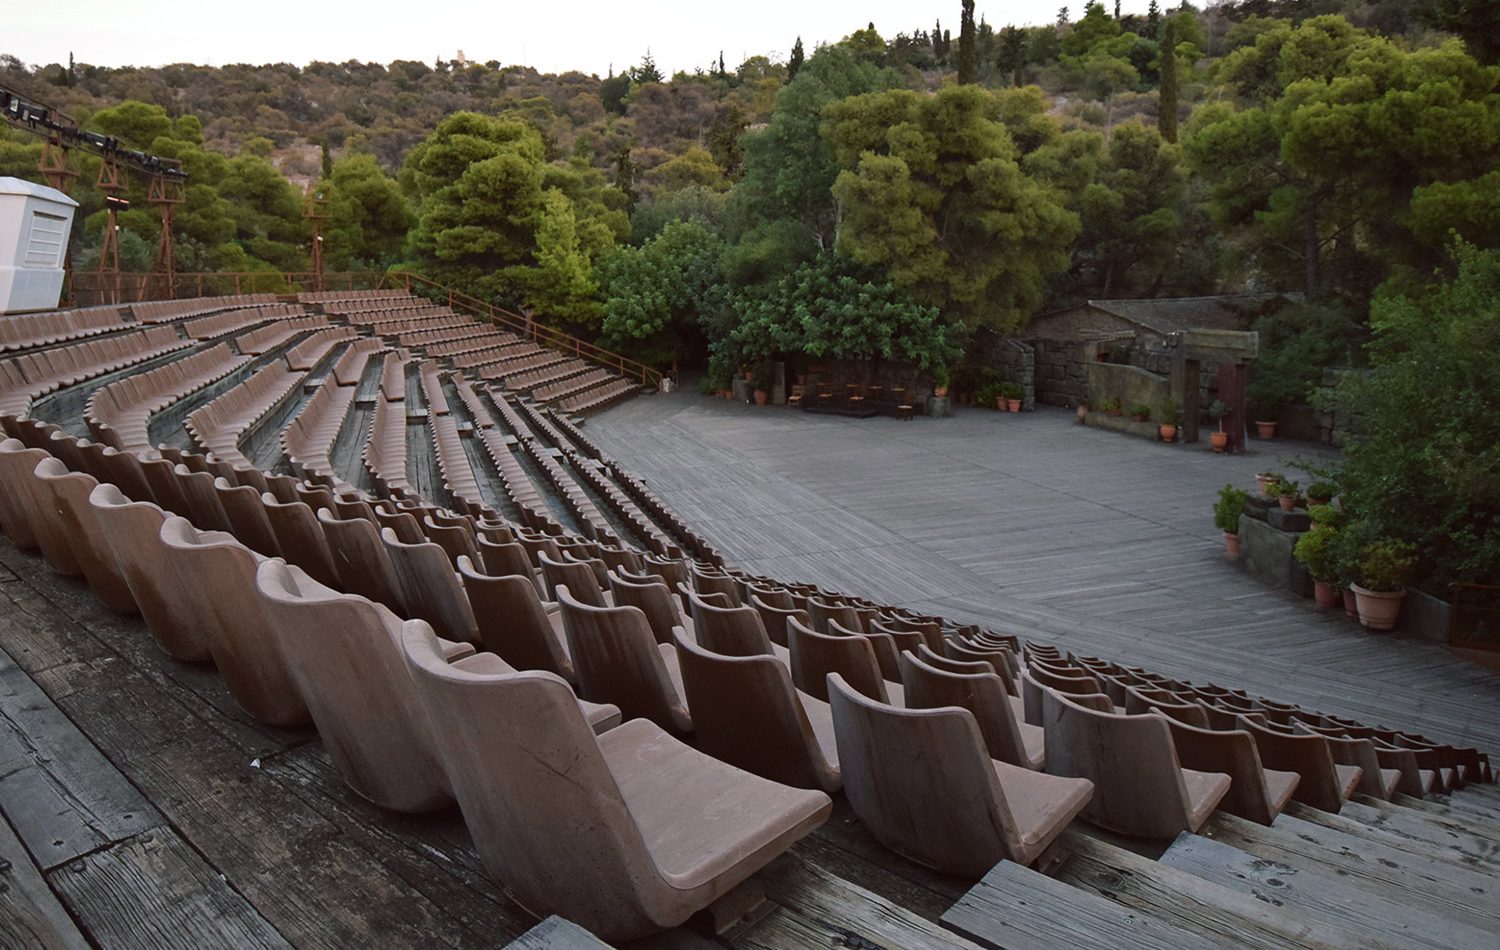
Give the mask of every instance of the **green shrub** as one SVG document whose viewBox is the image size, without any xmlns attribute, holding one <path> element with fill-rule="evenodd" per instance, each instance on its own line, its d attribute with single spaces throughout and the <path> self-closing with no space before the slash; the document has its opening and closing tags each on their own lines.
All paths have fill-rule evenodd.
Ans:
<svg viewBox="0 0 1500 950">
<path fill-rule="evenodd" d="M 1358 570 L 1359 584 L 1369 590 L 1391 592 L 1403 589 L 1415 563 L 1411 547 L 1398 542 L 1387 540 L 1368 545 L 1362 550 Z"/>
<path fill-rule="evenodd" d="M 1339 568 L 1338 533 L 1334 528 L 1324 525 L 1320 525 L 1304 533 L 1298 540 L 1292 553 L 1296 559 L 1305 564 L 1314 580 L 1326 584 L 1334 584 L 1338 582 Z"/>
<path fill-rule="evenodd" d="M 1315 505 L 1309 508 L 1308 513 L 1313 524 L 1333 528 L 1339 528 L 1345 521 L 1345 513 L 1339 509 L 1329 505 Z"/>
<path fill-rule="evenodd" d="M 1130 410 L 1130 414 L 1137 419 L 1141 421 L 1145 421 L 1150 419 L 1152 412 L 1151 406 L 1144 404 L 1134 404 Z"/>
<path fill-rule="evenodd" d="M 1335 483 L 1325 480 L 1318 480 L 1309 485 L 1306 491 L 1309 498 L 1331 500 L 1338 494 L 1338 487 Z"/>
<path fill-rule="evenodd" d="M 1271 485 L 1271 494 L 1275 496 L 1290 496 L 1297 497 L 1300 491 L 1300 486 L 1298 482 L 1287 478 L 1283 476 L 1279 476 Z"/>
<path fill-rule="evenodd" d="M 1213 511 L 1215 524 L 1218 529 L 1227 534 L 1237 534 L 1240 518 L 1244 511 L 1248 500 L 1248 492 L 1227 483 L 1218 493 L 1218 499 L 1214 505 Z"/>
<path fill-rule="evenodd" d="M 1021 400 L 1024 396 L 1024 389 L 1020 384 L 1008 381 L 1004 381 L 999 385 L 998 395 L 1008 400 Z"/>
</svg>

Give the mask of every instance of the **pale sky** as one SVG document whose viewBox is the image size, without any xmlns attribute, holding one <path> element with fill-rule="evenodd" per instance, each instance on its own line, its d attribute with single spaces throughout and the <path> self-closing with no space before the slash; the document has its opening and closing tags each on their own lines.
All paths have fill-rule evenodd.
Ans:
<svg viewBox="0 0 1500 950">
<path fill-rule="evenodd" d="M 805 0 L 752 0 L 745 2 L 583 0 L 579 2 L 478 3 L 453 0 L 366 0 L 356 3 L 262 0 L 246 3 L 178 4 L 137 0 L 73 0 L 57 8 L 48 3 L 14 2 L 6 15 L 0 50 L 31 64 L 66 63 L 70 50 L 78 62 L 109 66 L 188 62 L 218 66 L 235 63 L 374 61 L 453 59 L 461 48 L 469 61 L 531 65 L 545 72 L 576 70 L 601 75 L 637 64 L 649 47 L 662 73 L 708 66 L 722 50 L 729 69 L 757 53 L 784 61 L 799 34 L 809 55 L 819 43 L 834 42 L 873 21 L 883 37 L 930 28 L 936 18 L 958 39 L 959 0 L 940 3 L 882 0 L 830 3 Z M 978 0 L 975 13 L 996 27 L 1053 22 L 1062 0 Z M 1149 0 L 1124 0 L 1122 12 L 1144 13 Z M 1073 19 L 1082 14 L 1084 0 L 1068 0 Z"/>
</svg>

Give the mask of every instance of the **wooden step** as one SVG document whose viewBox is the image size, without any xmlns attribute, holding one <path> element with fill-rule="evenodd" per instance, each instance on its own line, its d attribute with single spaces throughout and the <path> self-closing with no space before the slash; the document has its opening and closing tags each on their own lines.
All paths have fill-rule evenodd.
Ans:
<svg viewBox="0 0 1500 950">
<path fill-rule="evenodd" d="M 1500 842 L 1491 831 L 1366 796 L 1357 796 L 1343 806 L 1340 815 L 1385 832 L 1425 842 L 1433 846 L 1450 848 L 1463 858 L 1483 862 L 1493 870 L 1500 870 Z"/>
<path fill-rule="evenodd" d="M 1374 897 L 1440 914 L 1476 927 L 1494 929 L 1500 926 L 1500 906 L 1496 906 L 1495 879 L 1447 862 L 1427 860 L 1367 839 L 1327 828 L 1283 814 L 1270 828 L 1219 812 L 1203 829 L 1204 835 L 1257 856 L 1307 870 L 1319 869 L 1343 877 Z"/>
<path fill-rule="evenodd" d="M 1471 809 L 1459 808 L 1448 803 L 1452 800 L 1444 796 L 1433 796 L 1423 799 L 1397 794 L 1392 796 L 1392 803 L 1448 819 L 1457 820 L 1469 825 L 1481 828 L 1500 838 L 1500 821 L 1475 812 Z"/>
<path fill-rule="evenodd" d="M 1071 829 L 1061 837 L 1062 850 L 1073 854 L 1057 873 L 1057 880 L 1211 940 L 1214 944 L 1244 942 L 1260 946 L 1275 945 L 1330 948 L 1362 948 L 1371 946 L 1369 939 L 1283 907 L 1274 907 L 1245 894 Z"/>
<path fill-rule="evenodd" d="M 1437 844 L 1374 827 L 1342 813 L 1335 815 L 1292 801 L 1283 814 L 1408 853 L 1425 860 L 1447 862 L 1456 867 L 1482 874 L 1494 873 L 1497 868 L 1483 859 L 1465 854 L 1445 844 Z M 1358 804 L 1346 803 L 1345 809 L 1359 809 Z"/>
<path fill-rule="evenodd" d="M 563 918 L 554 915 L 548 917 L 506 946 L 506 950 L 608 950 L 609 945 L 604 943 L 587 930 Z"/>
<path fill-rule="evenodd" d="M 1383 900 L 1361 889 L 1330 869 L 1271 861 L 1205 837 L 1183 833 L 1162 857 L 1160 863 L 1250 896 L 1272 908 L 1288 909 L 1359 936 L 1369 946 L 1385 945 L 1442 948 L 1483 945 L 1489 939 L 1484 931 L 1450 920 L 1446 916 Z"/>
<path fill-rule="evenodd" d="M 1012 862 L 1000 862 L 941 916 L 941 925 L 984 947 L 1009 950 L 1052 950 L 1059 947 L 1110 950 L 1118 948 L 1202 948 L 1204 938 L 1155 918 L 1070 886 Z"/>
</svg>

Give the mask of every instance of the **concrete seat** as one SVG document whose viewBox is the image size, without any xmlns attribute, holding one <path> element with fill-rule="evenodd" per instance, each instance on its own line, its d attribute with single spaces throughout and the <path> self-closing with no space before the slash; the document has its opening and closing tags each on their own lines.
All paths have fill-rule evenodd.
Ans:
<svg viewBox="0 0 1500 950">
<path fill-rule="evenodd" d="M 479 640 L 483 648 L 500 656 L 517 669 L 537 669 L 552 672 L 571 682 L 576 682 L 576 672 L 567 648 L 560 609 L 548 610 L 527 578 L 516 575 L 494 576 L 479 572 L 466 557 L 460 557 L 458 571 L 477 623 Z"/>
<path fill-rule="evenodd" d="M 544 671 L 503 674 L 474 673 L 446 663 L 431 633 L 410 628 L 403 634 L 407 663 L 429 716 L 465 819 L 484 864 L 515 900 L 534 914 L 562 914 L 608 941 L 622 941 L 676 926 L 724 895 L 827 819 L 832 803 L 824 793 L 782 786 L 717 761 L 677 741 L 652 722 L 636 719 L 594 738 L 562 680 Z"/>
<path fill-rule="evenodd" d="M 720 760 L 781 783 L 833 793 L 841 787 L 833 722 L 829 705 L 795 689 L 787 666 L 767 654 L 725 655 L 701 647 L 683 627 L 673 629 L 686 699 L 692 712 L 697 747 Z"/>
<path fill-rule="evenodd" d="M 195 612 L 195 599 L 188 587 L 196 585 L 196 580 L 170 570 L 161 538 L 161 528 L 169 515 L 150 502 L 131 502 L 114 484 L 100 483 L 89 496 L 89 504 L 94 511 L 104 538 L 153 638 L 166 653 L 176 659 L 195 662 L 210 659 L 210 633 L 202 616 Z"/>
<path fill-rule="evenodd" d="M 0 491 L 0 523 L 11 542 L 21 550 L 33 550 L 39 547 L 36 524 L 41 515 L 33 485 L 35 469 L 42 460 L 49 457 L 45 451 L 28 447 L 18 439 L 8 438 L 0 442 L 0 485 L 4 485 L 4 491 Z"/>
<path fill-rule="evenodd" d="M 789 642 L 788 652 L 793 681 L 800 691 L 827 702 L 826 677 L 831 673 L 839 673 L 853 686 L 877 701 L 904 704 L 904 695 L 898 682 L 889 682 L 883 677 L 871 642 L 868 638 L 849 636 L 831 636 L 819 633 L 795 618 L 789 618 L 786 624 Z"/>
<path fill-rule="evenodd" d="M 565 584 L 556 588 L 566 638 L 577 675 L 579 694 L 588 701 L 616 704 L 626 718 L 647 718 L 679 736 L 692 732 L 692 724 L 684 693 L 676 650 L 672 644 L 657 644 L 644 614 L 635 607 L 596 607 L 577 600 Z"/>
<path fill-rule="evenodd" d="M 1047 764 L 1051 774 L 1086 778 L 1093 782 L 1096 794 L 1082 814 L 1087 820 L 1121 834 L 1154 839 L 1170 839 L 1185 831 L 1196 832 L 1208 819 L 1231 787 L 1229 775 L 1183 768 L 1178 759 L 1167 719 L 1157 714 L 1132 716 L 1115 713 L 1107 695 L 1071 696 L 1049 687 L 1041 688 Z"/>
<path fill-rule="evenodd" d="M 1263 719 L 1242 715 L 1237 718 L 1237 725 L 1254 737 L 1261 760 L 1269 768 L 1298 774 L 1300 779 L 1293 796 L 1295 800 L 1324 811 L 1337 814 L 1360 783 L 1363 771 L 1357 766 L 1337 765 L 1326 737 L 1309 734 L 1296 734 L 1273 726 Z"/>
<path fill-rule="evenodd" d="M 1207 712 L 1199 703 L 1180 700 L 1173 694 L 1160 690 L 1143 687 L 1129 686 L 1125 692 L 1125 710 L 1127 714 L 1135 715 L 1157 710 L 1173 719 L 1205 731 L 1211 728 Z"/>
<path fill-rule="evenodd" d="M 1021 721 L 999 677 L 985 665 L 982 673 L 965 673 L 942 668 L 926 661 L 913 651 L 903 651 L 901 658 L 904 697 L 907 708 L 921 709 L 957 707 L 969 710 L 979 726 L 991 759 L 1033 770 L 1043 770 L 1045 762 L 1045 741 L 1042 729 Z"/>
<path fill-rule="evenodd" d="M 859 637 L 867 640 L 871 645 L 883 679 L 892 682 L 900 682 L 901 678 L 898 645 L 893 637 L 878 633 L 859 632 L 859 628 L 848 627 L 830 616 L 827 621 L 826 631 L 829 636 Z"/>
<path fill-rule="evenodd" d="M 338 589 L 337 573 L 325 533 L 312 508 L 300 501 L 281 501 L 271 490 L 261 494 L 261 501 L 278 549 L 286 560 L 308 574 L 314 581 L 331 588 Z"/>
<path fill-rule="evenodd" d="M 828 685 L 846 797 L 863 824 L 880 843 L 912 860 L 945 873 L 979 877 L 1002 859 L 1028 865 L 1040 858 L 1066 826 L 1089 804 L 1094 788 L 1088 779 L 1050 775 L 991 760 L 974 716 L 963 708 L 905 709 L 870 699 L 851 687 L 838 673 L 829 675 Z"/>
<path fill-rule="evenodd" d="M 1331 735 L 1321 730 L 1315 730 L 1294 719 L 1291 727 L 1295 732 L 1311 735 L 1321 735 L 1327 740 L 1336 765 L 1359 767 L 1362 779 L 1357 787 L 1357 792 L 1385 801 L 1389 801 L 1401 777 L 1400 767 L 1383 768 L 1373 739 L 1341 735 Z"/>
<path fill-rule="evenodd" d="M 404 617 L 406 611 L 399 582 L 373 519 L 356 518 L 340 519 L 329 508 L 317 509 L 317 517 L 329 547 L 340 589 L 383 604 Z"/>
<path fill-rule="evenodd" d="M 277 726 L 303 725 L 311 720 L 308 709 L 283 657 L 273 625 L 257 593 L 255 577 L 262 558 L 228 534 L 200 531 L 185 519 L 173 516 L 166 519 L 159 529 L 164 565 L 172 574 L 188 581 L 180 587 L 185 595 L 180 605 L 203 627 L 209 652 L 231 696 L 240 707 L 261 722 Z"/>
<path fill-rule="evenodd" d="M 433 542 L 405 543 L 399 541 L 395 529 L 388 527 L 381 529 L 381 537 L 395 575 L 407 617 L 427 621 L 440 637 L 453 642 L 479 643 L 478 623 L 463 587 L 445 550 Z"/>
<path fill-rule="evenodd" d="M 40 497 L 50 498 L 49 513 L 54 515 L 58 529 L 69 541 L 69 546 L 85 579 L 94 593 L 109 610 L 124 614 L 138 613 L 138 608 L 126 580 L 104 535 L 95 512 L 88 502 L 90 496 L 99 483 L 91 475 L 70 470 L 58 458 L 47 458 L 37 464 L 35 471 Z"/>
<path fill-rule="evenodd" d="M 610 570 L 610 589 L 612 600 L 616 606 L 632 606 L 643 611 L 658 643 L 669 645 L 672 641 L 672 630 L 677 627 L 686 627 L 691 635 L 696 636 L 696 623 L 683 617 L 680 604 L 663 581 L 638 581 L 625 577 L 617 570 Z"/>
<path fill-rule="evenodd" d="M 1205 772 L 1221 772 L 1231 777 L 1230 789 L 1218 806 L 1225 812 L 1265 825 L 1270 825 L 1292 798 L 1301 777 L 1295 772 L 1264 768 L 1254 737 L 1244 730 L 1212 730 L 1181 721 L 1160 707 L 1154 706 L 1149 710 L 1167 720 L 1179 761 L 1184 767 Z"/>
<path fill-rule="evenodd" d="M 438 524 L 430 514 L 420 523 L 426 539 L 441 546 L 455 565 L 459 556 L 468 556 L 474 564 L 480 563 L 480 555 L 473 530 L 468 524 Z"/>
<path fill-rule="evenodd" d="M 721 573 L 701 570 L 695 565 L 690 568 L 692 589 L 703 594 L 722 594 L 728 598 L 731 606 L 739 606 L 741 602 L 739 598 L 739 589 L 733 578 Z"/>
<path fill-rule="evenodd" d="M 723 607 L 712 604 L 696 593 L 689 591 L 687 595 L 692 616 L 694 638 L 706 649 L 721 655 L 732 656 L 750 656 L 761 655 L 775 657 L 785 664 L 790 662 L 787 648 L 775 645 L 769 638 L 757 611 L 750 607 Z"/>
<path fill-rule="evenodd" d="M 261 491 L 250 485 L 234 485 L 222 478 L 216 478 L 213 484 L 221 506 L 231 525 L 234 536 L 248 547 L 265 557 L 281 557 L 280 548 L 261 499 Z"/>
<path fill-rule="evenodd" d="M 593 569 L 589 564 L 564 557 L 555 559 L 543 550 L 538 556 L 547 597 L 554 601 L 558 600 L 556 591 L 559 586 L 566 586 L 576 601 L 595 607 L 607 607 L 611 605 L 604 592 Z"/>
</svg>

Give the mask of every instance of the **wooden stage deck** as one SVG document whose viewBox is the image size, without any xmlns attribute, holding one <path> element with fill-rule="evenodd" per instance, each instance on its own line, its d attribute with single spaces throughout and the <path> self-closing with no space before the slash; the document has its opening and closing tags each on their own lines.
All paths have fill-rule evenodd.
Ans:
<svg viewBox="0 0 1500 950">
<path fill-rule="evenodd" d="M 744 405 L 682 392 L 632 401 L 588 422 L 589 437 L 644 479 L 737 566 L 788 581 L 804 581 L 1030 637 L 1174 676 L 1220 684 L 1488 750 L 1500 750 L 1500 676 L 1427 641 L 1366 633 L 1340 611 L 1319 611 L 1310 600 L 1270 588 L 1227 559 L 1210 514 L 1215 492 L 1227 482 L 1253 489 L 1256 471 L 1291 469 L 1293 457 L 1328 459 L 1327 451 L 1296 443 L 1251 443 L 1252 453 L 1216 456 L 1205 445 L 1165 445 L 1076 425 L 1073 412 L 1046 408 L 1021 415 L 966 408 L 944 420 L 849 419 Z"/>
</svg>

